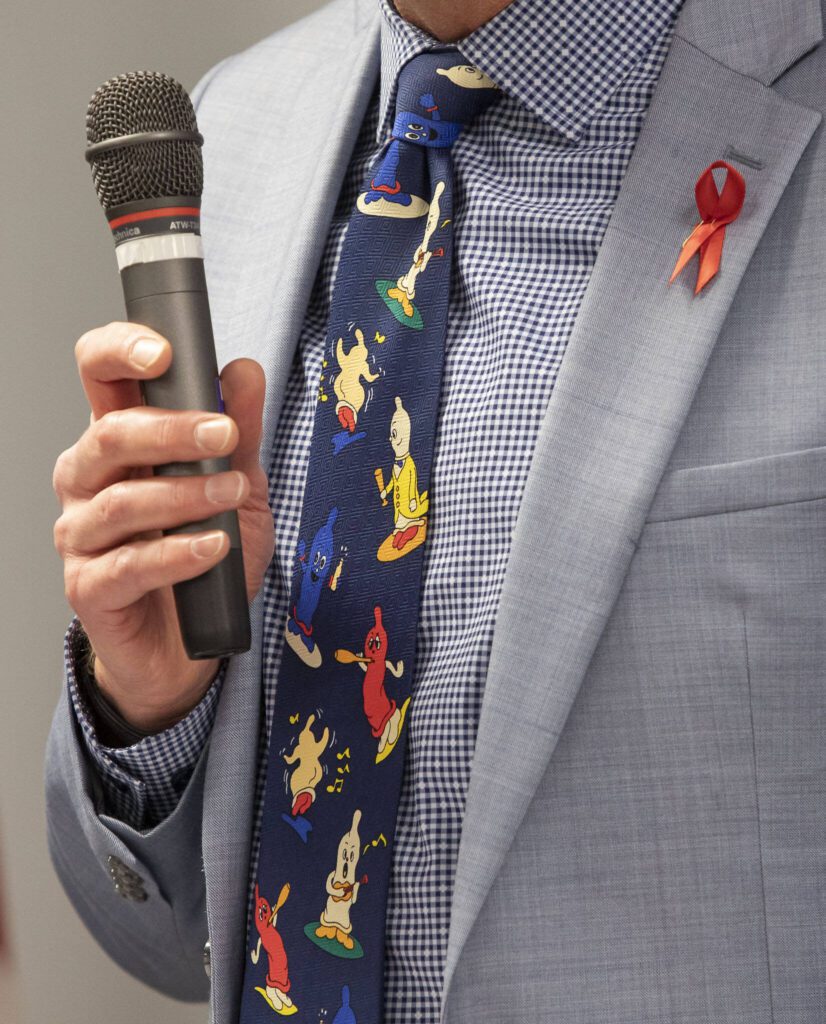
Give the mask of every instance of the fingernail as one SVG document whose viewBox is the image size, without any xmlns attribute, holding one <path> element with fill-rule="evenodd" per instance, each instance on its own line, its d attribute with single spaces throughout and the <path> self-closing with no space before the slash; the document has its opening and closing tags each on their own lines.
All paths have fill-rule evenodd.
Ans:
<svg viewBox="0 0 826 1024">
<path fill-rule="evenodd" d="M 197 556 L 203 558 L 208 558 L 214 556 L 220 549 L 223 543 L 223 532 L 219 531 L 218 532 L 207 534 L 191 541 L 191 550 Z"/>
<path fill-rule="evenodd" d="M 195 437 L 197 442 L 201 447 L 214 451 L 222 450 L 228 442 L 231 434 L 231 422 L 226 418 L 216 418 L 200 422 L 195 429 Z"/>
<path fill-rule="evenodd" d="M 129 359 L 132 364 L 140 369 L 147 369 L 159 359 L 163 353 L 164 349 L 164 345 L 156 340 L 147 338 L 140 338 L 132 344 L 129 350 Z"/>
<path fill-rule="evenodd" d="M 240 473 L 234 472 L 226 475 L 210 476 L 207 480 L 205 486 L 205 494 L 210 501 L 221 504 L 238 501 L 243 489 L 243 478 Z"/>
</svg>

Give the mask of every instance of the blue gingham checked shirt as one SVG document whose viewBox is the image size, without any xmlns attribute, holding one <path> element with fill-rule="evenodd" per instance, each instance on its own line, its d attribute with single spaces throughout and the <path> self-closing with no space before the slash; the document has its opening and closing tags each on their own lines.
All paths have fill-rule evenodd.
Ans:
<svg viewBox="0 0 826 1024">
<path fill-rule="evenodd" d="M 438 1021 L 454 870 L 488 659 L 509 547 L 536 438 L 600 244 L 668 48 L 680 0 L 516 0 L 508 8 L 457 44 L 465 58 L 485 71 L 502 89 L 504 97 L 464 132 L 452 150 L 456 187 L 455 249 L 440 409 L 431 479 L 434 503 L 425 553 L 410 734 L 395 837 L 395 858 L 388 899 L 385 981 L 386 1020 Z M 407 59 L 438 44 L 399 16 L 388 0 L 379 0 L 382 11 L 380 90 L 371 103 L 348 168 L 290 374 L 269 463 L 270 501 L 277 528 L 277 548 L 265 580 L 264 705 L 250 881 L 255 874 L 269 734 L 332 287 L 346 224 L 367 171 L 392 123 L 396 75 Z M 73 681 L 79 626 L 75 619 L 66 636 L 67 669 L 73 702 L 91 758 L 97 763 L 109 811 L 141 829 L 164 818 L 176 804 L 212 727 L 227 662 L 197 709 L 170 730 L 122 749 L 101 746 Z M 621 359 L 622 337 L 613 340 Z"/>
</svg>

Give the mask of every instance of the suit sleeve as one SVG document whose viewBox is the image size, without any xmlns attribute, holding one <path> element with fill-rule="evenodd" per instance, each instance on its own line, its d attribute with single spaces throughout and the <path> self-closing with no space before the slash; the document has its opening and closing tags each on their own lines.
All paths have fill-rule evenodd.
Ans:
<svg viewBox="0 0 826 1024">
<path fill-rule="evenodd" d="M 160 823 L 148 829 L 138 829 L 106 813 L 101 780 L 88 754 L 72 709 L 68 685 L 64 685 L 48 740 L 46 762 L 46 807 L 48 844 L 54 867 L 67 895 L 87 927 L 108 954 L 132 975 L 174 998 L 189 1001 L 207 1000 L 210 988 L 202 964 L 202 950 L 208 935 L 201 857 L 201 814 L 206 747 L 202 752 L 175 809 Z"/>
<path fill-rule="evenodd" d="M 113 960 L 134 976 L 171 997 L 186 1001 L 207 1001 L 210 985 L 202 961 L 208 933 L 201 843 L 203 792 L 208 743 L 223 672 L 195 711 L 166 734 L 142 740 L 133 747 L 109 749 L 97 741 L 75 685 L 75 643 L 79 638 L 79 622 L 73 622 L 65 638 L 66 661 L 62 690 L 47 743 L 45 777 L 48 846 L 55 870 L 71 902 L 91 933 Z M 224 61 L 205 75 L 191 94 L 195 108 Z"/>
<path fill-rule="evenodd" d="M 174 811 L 210 735 L 229 659 L 224 659 L 214 681 L 197 706 L 175 726 L 158 734 L 148 735 L 126 745 L 111 746 L 103 742 L 88 697 L 88 685 L 81 685 L 88 642 L 79 620 L 75 617 L 69 627 L 64 642 L 64 666 L 72 713 L 77 721 L 87 757 L 101 784 L 101 805 L 104 812 L 138 829 L 150 828 L 162 821 Z"/>
</svg>

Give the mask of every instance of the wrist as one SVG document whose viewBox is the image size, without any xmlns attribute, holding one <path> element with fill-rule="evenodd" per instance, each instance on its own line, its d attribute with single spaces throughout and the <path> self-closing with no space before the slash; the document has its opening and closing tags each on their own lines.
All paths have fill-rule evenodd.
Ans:
<svg viewBox="0 0 826 1024">
<path fill-rule="evenodd" d="M 125 691 L 112 677 L 102 662 L 92 654 L 89 676 L 98 700 L 104 702 L 124 724 L 127 729 L 137 734 L 139 739 L 162 732 L 171 728 L 187 716 L 203 698 L 217 675 L 220 667 L 220 658 L 191 664 L 198 666 L 189 679 L 172 694 L 165 692 L 156 696 L 145 691 L 137 695 L 133 690 Z"/>
</svg>

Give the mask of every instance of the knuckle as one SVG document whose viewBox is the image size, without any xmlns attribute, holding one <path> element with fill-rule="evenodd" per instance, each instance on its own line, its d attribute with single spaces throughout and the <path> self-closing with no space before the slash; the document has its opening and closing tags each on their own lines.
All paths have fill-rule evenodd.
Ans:
<svg viewBox="0 0 826 1024">
<path fill-rule="evenodd" d="M 87 359 L 90 346 L 96 334 L 98 329 L 92 329 L 81 335 L 75 343 L 74 352 L 76 362 L 80 367 Z"/>
<path fill-rule="evenodd" d="M 174 445 L 176 436 L 179 432 L 178 428 L 180 420 L 180 416 L 173 413 L 166 413 L 158 416 L 155 426 L 155 430 L 156 444 L 160 450 L 170 450 Z"/>
<path fill-rule="evenodd" d="M 67 449 L 59 454 L 55 464 L 52 476 L 52 486 L 54 491 L 60 499 L 66 491 L 68 482 L 70 475 L 69 470 L 69 466 L 72 456 L 72 449 Z"/>
<path fill-rule="evenodd" d="M 180 560 L 179 553 L 181 545 L 177 538 L 167 538 L 157 544 L 154 552 L 155 556 L 156 567 L 160 575 L 167 576 Z"/>
<path fill-rule="evenodd" d="M 184 514 L 189 512 L 192 505 L 192 489 L 187 478 L 183 477 L 173 478 L 169 481 L 171 485 L 169 497 L 170 505 L 170 510 L 176 514 Z"/>
<path fill-rule="evenodd" d="M 64 572 L 64 594 L 67 601 L 77 612 L 84 606 L 84 587 L 85 575 L 82 570 L 82 565 L 69 560 L 65 563 Z"/>
<path fill-rule="evenodd" d="M 136 325 L 127 321 L 116 321 L 111 321 L 101 328 L 100 332 L 101 340 L 107 349 L 115 349 L 123 345 L 124 340 L 136 333 Z M 147 328 L 146 333 L 151 333 Z"/>
<path fill-rule="evenodd" d="M 111 575 L 114 581 L 119 583 L 127 579 L 132 578 L 138 573 L 139 563 L 138 553 L 134 546 L 126 544 L 116 549 L 113 555 Z"/>
<path fill-rule="evenodd" d="M 102 348 L 109 348 L 121 338 L 127 325 L 119 321 L 112 321 L 102 326 L 97 326 L 86 331 L 78 339 L 75 345 L 75 357 L 79 366 L 87 363 L 94 359 Z"/>
<path fill-rule="evenodd" d="M 114 410 L 105 414 L 90 428 L 93 432 L 95 441 L 101 454 L 109 456 L 117 454 L 121 446 L 124 427 L 124 417 L 121 410 Z"/>
<path fill-rule="evenodd" d="M 56 520 L 53 530 L 53 545 L 62 558 L 69 547 L 68 542 L 69 528 L 65 513 Z"/>
<path fill-rule="evenodd" d="M 104 490 L 99 496 L 99 518 L 102 525 L 110 526 L 120 524 L 128 508 L 130 493 L 127 483 L 117 482 Z"/>
</svg>

